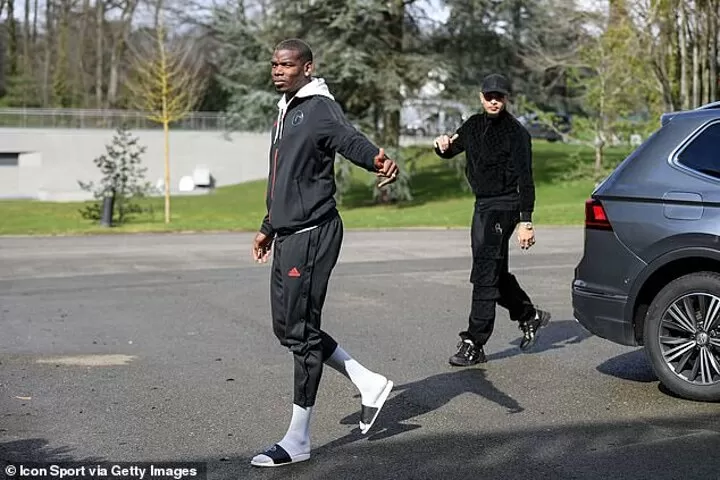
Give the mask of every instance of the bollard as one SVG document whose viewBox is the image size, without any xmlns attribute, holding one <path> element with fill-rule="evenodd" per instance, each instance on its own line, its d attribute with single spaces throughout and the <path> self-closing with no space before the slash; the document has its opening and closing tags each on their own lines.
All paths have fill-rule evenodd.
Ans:
<svg viewBox="0 0 720 480">
<path fill-rule="evenodd" d="M 114 204 L 114 196 L 105 196 L 103 199 L 102 214 L 100 224 L 105 227 L 111 227 L 112 223 Z"/>
</svg>

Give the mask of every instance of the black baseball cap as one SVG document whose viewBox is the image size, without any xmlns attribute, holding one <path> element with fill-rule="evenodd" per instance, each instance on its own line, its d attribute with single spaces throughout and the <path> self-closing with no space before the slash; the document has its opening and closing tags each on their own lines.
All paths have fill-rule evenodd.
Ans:
<svg viewBox="0 0 720 480">
<path fill-rule="evenodd" d="M 497 92 L 505 95 L 509 95 L 511 91 L 511 86 L 509 80 L 501 74 L 490 74 L 484 78 L 482 84 L 481 88 L 481 92 L 484 93 Z"/>
</svg>

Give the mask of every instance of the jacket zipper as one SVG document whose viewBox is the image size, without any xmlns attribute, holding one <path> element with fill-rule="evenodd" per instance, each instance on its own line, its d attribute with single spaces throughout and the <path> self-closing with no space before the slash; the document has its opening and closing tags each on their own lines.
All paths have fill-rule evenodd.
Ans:
<svg viewBox="0 0 720 480">
<path fill-rule="evenodd" d="M 273 162 L 273 175 L 271 189 L 271 200 L 274 199 L 274 191 L 276 179 L 277 171 L 277 169 L 278 147 L 277 149 L 276 147 Z"/>
<path fill-rule="evenodd" d="M 274 198 L 274 192 L 276 180 L 277 172 L 277 162 L 279 150 L 279 145 L 279 137 L 275 146 L 275 153 L 273 159 L 273 171 L 271 188 L 270 197 L 272 201 Z M 276 129 L 280 129 L 283 122 L 276 122 Z M 268 212 L 268 216 L 270 219 L 270 212 Z M 282 134 L 280 131 L 280 135 Z"/>
</svg>

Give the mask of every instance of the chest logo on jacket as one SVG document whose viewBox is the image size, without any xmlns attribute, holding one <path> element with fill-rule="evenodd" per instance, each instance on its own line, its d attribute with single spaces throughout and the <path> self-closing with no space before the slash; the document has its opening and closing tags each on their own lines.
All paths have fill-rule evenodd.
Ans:
<svg viewBox="0 0 720 480">
<path fill-rule="evenodd" d="M 292 126 L 296 126 L 300 124 L 304 119 L 304 115 L 302 111 L 298 111 L 294 113 L 294 114 L 291 121 Z"/>
</svg>

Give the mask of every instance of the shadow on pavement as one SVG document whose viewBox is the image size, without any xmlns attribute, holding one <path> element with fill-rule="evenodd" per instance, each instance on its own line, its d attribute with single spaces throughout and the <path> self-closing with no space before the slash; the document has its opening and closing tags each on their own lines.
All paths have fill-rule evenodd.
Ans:
<svg viewBox="0 0 720 480">
<path fill-rule="evenodd" d="M 555 350 L 564 348 L 569 345 L 580 343 L 593 335 L 584 329 L 574 320 L 552 320 L 549 324 L 539 330 L 536 343 L 528 353 L 539 353 L 551 350 Z M 510 343 L 514 347 L 486 355 L 489 361 L 494 361 L 524 354 L 519 348 L 521 334 L 519 328 L 517 338 Z"/>
<path fill-rule="evenodd" d="M 645 354 L 643 348 L 614 357 L 597 366 L 597 370 L 601 373 L 618 378 L 637 382 L 648 383 L 658 381 L 658 379 L 654 372 L 650 363 Z"/>
<path fill-rule="evenodd" d="M 430 480 L 456 478 L 509 479 L 638 479 L 716 478 L 720 462 L 716 454 L 720 446 L 720 418 L 715 413 L 677 418 L 625 419 L 606 423 L 553 426 L 544 425 L 523 430 L 493 432 L 482 434 L 452 432 L 340 444 L 332 442 L 315 449 L 309 461 L 294 465 L 271 469 L 257 469 L 249 465 L 250 456 L 241 454 L 228 458 L 177 458 L 176 462 L 203 462 L 208 464 L 208 479 L 247 479 L 342 480 L 395 479 Z M 71 458 L 70 448 L 48 448 L 46 439 L 31 439 L 0 443 L 0 465 L 25 461 L 62 462 L 96 462 L 105 460 Z M 165 458 L 155 463 L 169 462 Z M 131 461 L 125 458 L 112 461 Z"/>
<path fill-rule="evenodd" d="M 422 427 L 418 424 L 403 423 L 441 408 L 455 398 L 467 392 L 486 399 L 506 408 L 508 414 L 518 413 L 524 410 L 516 400 L 496 388 L 486 377 L 485 370 L 478 368 L 470 368 L 458 371 L 434 375 L 422 380 L 395 386 L 391 398 L 387 400 L 382 412 L 382 422 L 377 425 L 381 428 L 374 427 L 375 431 L 368 438 L 373 441 L 390 437 Z M 367 438 L 356 433 L 352 433 L 335 441 L 332 445 L 340 445 Z M 349 425 L 357 425 L 359 421 L 359 411 L 342 419 L 339 423 Z"/>
<path fill-rule="evenodd" d="M 308 462 L 280 469 L 258 470 L 247 466 L 247 458 L 238 466 L 240 478 L 275 479 L 284 478 L 322 480 L 349 479 L 402 479 L 425 480 L 470 478 L 495 479 L 639 479 L 716 478 L 720 462 L 716 455 L 720 442 L 720 419 L 715 415 L 705 415 L 690 418 L 626 420 L 609 423 L 573 425 L 554 427 L 545 426 L 519 431 L 482 434 L 448 432 L 440 435 L 397 437 L 391 441 L 369 441 L 339 446 L 332 442 L 317 449 Z M 230 478 L 221 475 L 216 478 Z"/>
<path fill-rule="evenodd" d="M 78 459 L 70 455 L 72 448 L 68 447 L 64 447 L 54 448 L 49 446 L 48 440 L 37 438 L 0 442 L 0 465 L 4 466 L 8 461 L 41 462 L 93 462 L 102 461 L 102 459 L 96 457 L 92 457 L 84 459 Z"/>
</svg>

